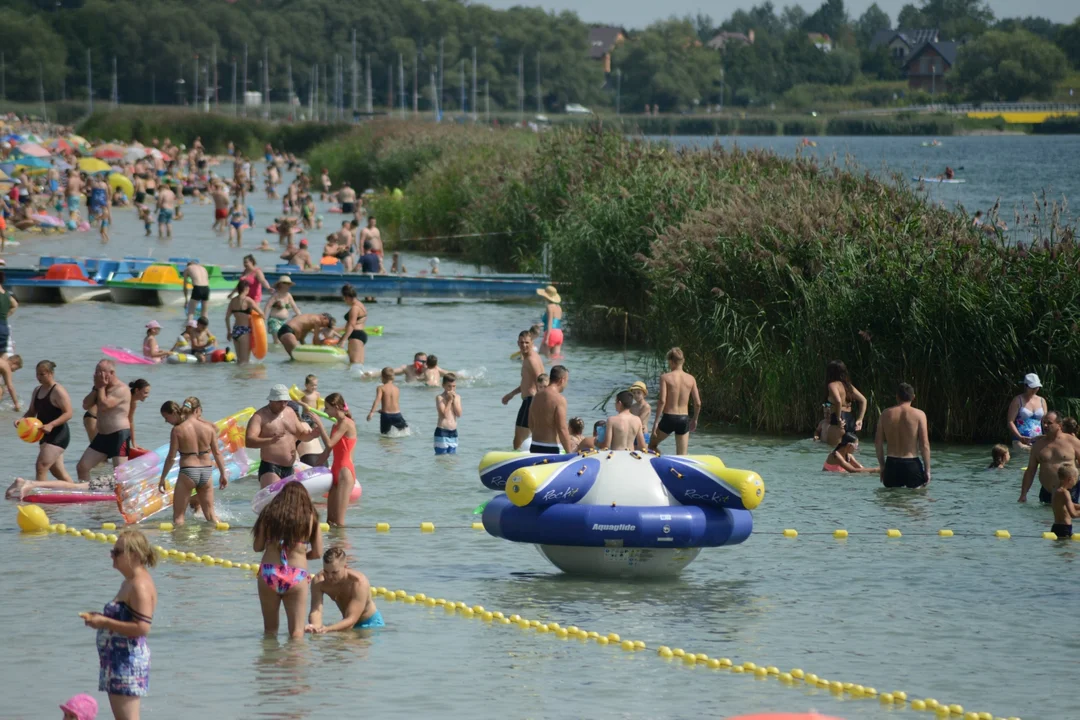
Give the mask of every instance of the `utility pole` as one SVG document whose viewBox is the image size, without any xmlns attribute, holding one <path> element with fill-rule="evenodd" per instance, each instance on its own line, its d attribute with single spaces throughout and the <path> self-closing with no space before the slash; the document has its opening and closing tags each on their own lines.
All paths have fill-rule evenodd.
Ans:
<svg viewBox="0 0 1080 720">
<path fill-rule="evenodd" d="M 475 44 L 472 48 L 472 83 L 471 104 L 473 123 L 477 122 L 478 118 L 477 109 L 477 50 Z"/>
<path fill-rule="evenodd" d="M 439 40 L 438 76 L 438 88 L 439 106 L 442 107 L 445 97 L 443 93 L 444 85 L 444 42 L 445 38 L 444 37 Z"/>
<path fill-rule="evenodd" d="M 317 63 L 313 68 L 314 79 L 313 82 L 312 109 L 312 120 L 319 120 L 319 67 Z"/>
<path fill-rule="evenodd" d="M 291 54 L 287 58 L 287 81 L 288 95 L 287 99 L 288 109 L 288 113 L 287 117 L 291 121 L 295 120 L 293 112 L 293 103 L 294 99 L 293 82 L 291 63 Z"/>
<path fill-rule="evenodd" d="M 518 73 L 518 107 L 519 119 L 518 124 L 523 126 L 524 120 L 524 90 L 523 67 L 523 53 L 519 54 Z"/>
<path fill-rule="evenodd" d="M 219 83 L 217 57 L 216 52 L 217 46 L 215 41 L 212 46 L 212 60 L 213 71 L 212 75 L 213 89 L 213 106 L 216 113 L 219 109 L 219 96 L 218 89 Z"/>
<path fill-rule="evenodd" d="M 88 100 L 88 111 L 90 115 L 94 112 L 93 104 L 92 66 L 91 50 L 87 49 L 87 78 Z"/>
<path fill-rule="evenodd" d="M 463 58 L 460 62 L 460 107 L 463 119 L 466 112 L 465 67 L 465 61 Z"/>
<path fill-rule="evenodd" d="M 418 67 L 419 57 L 418 52 L 414 52 L 413 77 L 413 117 L 417 115 L 419 110 L 418 105 L 419 98 L 418 79 Z"/>
<path fill-rule="evenodd" d="M 387 106 L 387 113 L 388 117 L 392 117 L 394 105 L 393 80 L 393 64 L 391 60 L 387 67 L 388 77 Z"/>
<path fill-rule="evenodd" d="M 617 68 L 616 71 L 617 86 L 616 101 L 616 114 L 619 115 L 621 111 L 621 68 Z"/>
<path fill-rule="evenodd" d="M 232 63 L 232 81 L 231 85 L 232 107 L 232 114 L 235 118 L 237 114 L 237 63 L 234 56 Z"/>
<path fill-rule="evenodd" d="M 198 54 L 196 53 L 195 58 L 193 74 L 194 79 L 193 92 L 193 109 L 197 111 L 198 107 L 198 85 L 199 67 Z"/>
<path fill-rule="evenodd" d="M 354 118 L 358 110 L 358 65 L 356 35 L 356 30 L 352 29 L 352 54 L 351 77 L 351 107 Z"/>
<path fill-rule="evenodd" d="M 485 78 L 485 120 L 486 124 L 490 125 L 490 92 L 489 81 Z"/>
<path fill-rule="evenodd" d="M 432 100 L 432 104 L 434 112 L 434 118 L 436 122 L 440 122 L 440 113 L 436 79 L 437 67 L 432 64 L 430 75 L 430 81 Z"/>
<path fill-rule="evenodd" d="M 152 73 L 152 82 L 151 86 L 152 102 L 152 106 L 156 106 L 156 73 Z"/>
<path fill-rule="evenodd" d="M 245 118 L 247 114 L 246 105 L 248 85 L 248 45 L 246 42 L 244 45 L 242 78 L 243 82 L 241 104 L 242 110 L 242 114 Z"/>
<path fill-rule="evenodd" d="M 314 114 L 315 102 L 315 81 L 317 66 L 312 66 L 309 73 L 309 108 L 308 119 L 313 121 L 315 118 Z"/>
<path fill-rule="evenodd" d="M 6 64 L 4 52 L 0 52 L 0 100 L 6 100 Z"/>
<path fill-rule="evenodd" d="M 365 111 L 370 116 L 373 112 L 373 89 L 371 75 L 371 60 L 370 53 L 366 53 L 366 69 L 365 74 L 366 96 Z"/>
<path fill-rule="evenodd" d="M 403 55 L 399 52 L 398 63 L 398 68 L 400 95 L 400 111 L 402 120 L 406 117 L 406 94 L 403 64 Z"/>
<path fill-rule="evenodd" d="M 264 117 L 269 119 L 271 115 L 269 91 L 270 93 L 269 77 L 268 46 L 264 45 L 263 78 L 263 102 L 265 106 Z"/>
<path fill-rule="evenodd" d="M 113 110 L 118 106 L 118 89 L 117 66 L 117 59 L 114 54 L 113 61 L 112 88 L 111 93 L 111 99 Z"/>
<path fill-rule="evenodd" d="M 45 102 L 45 98 L 43 82 L 43 68 L 41 63 L 39 63 L 39 93 L 42 111 L 43 122 L 48 122 L 47 108 Z"/>
<path fill-rule="evenodd" d="M 538 52 L 536 59 L 536 89 L 537 111 L 538 114 L 543 114 L 540 73 L 540 57 Z"/>
</svg>

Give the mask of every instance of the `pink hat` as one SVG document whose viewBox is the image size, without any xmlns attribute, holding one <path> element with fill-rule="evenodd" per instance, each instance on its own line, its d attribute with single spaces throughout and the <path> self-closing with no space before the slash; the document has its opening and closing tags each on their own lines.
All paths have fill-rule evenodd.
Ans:
<svg viewBox="0 0 1080 720">
<path fill-rule="evenodd" d="M 198 322 L 194 319 L 187 321 L 186 326 L 190 328 L 194 328 L 198 327 Z"/>
<path fill-rule="evenodd" d="M 96 720 L 98 709 L 98 704 L 94 697 L 88 694 L 78 694 L 59 706 L 61 710 L 72 713 L 79 720 Z"/>
<path fill-rule="evenodd" d="M 145 325 L 146 329 L 160 329 L 161 326 L 156 320 L 152 320 Z"/>
</svg>

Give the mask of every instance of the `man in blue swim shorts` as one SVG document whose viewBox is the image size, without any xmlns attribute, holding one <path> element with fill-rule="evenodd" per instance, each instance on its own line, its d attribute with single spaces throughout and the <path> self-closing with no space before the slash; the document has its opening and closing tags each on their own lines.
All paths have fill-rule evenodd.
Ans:
<svg viewBox="0 0 1080 720">
<path fill-rule="evenodd" d="M 317 634 L 355 629 L 363 630 L 384 627 L 385 623 L 373 600 L 370 583 L 364 574 L 348 568 L 346 554 L 340 546 L 334 546 L 327 549 L 323 556 L 323 570 L 312 578 L 311 589 L 311 608 L 305 632 Z M 344 618 L 339 622 L 328 626 L 323 625 L 323 594 L 336 602 Z"/>
</svg>

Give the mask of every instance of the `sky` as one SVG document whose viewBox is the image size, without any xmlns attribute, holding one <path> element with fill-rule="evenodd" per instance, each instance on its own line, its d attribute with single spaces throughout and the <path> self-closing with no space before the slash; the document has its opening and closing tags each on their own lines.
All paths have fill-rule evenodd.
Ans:
<svg viewBox="0 0 1080 720">
<path fill-rule="evenodd" d="M 674 15 L 678 16 L 693 15 L 700 11 L 709 15 L 718 23 L 730 16 L 737 9 L 748 9 L 761 0 L 726 0 L 706 3 L 699 0 L 666 0 L 660 4 L 652 0 L 481 0 L 482 4 L 502 9 L 520 5 L 537 6 L 553 11 L 574 10 L 585 22 L 618 25 L 632 29 L 641 28 L 656 20 Z M 1040 0 L 1037 4 L 1027 0 L 988 0 L 997 18 L 1037 15 L 1059 22 L 1070 23 L 1080 15 L 1080 5 L 1074 0 Z M 911 0 L 877 0 L 879 7 L 890 15 L 894 23 L 901 8 Z M 845 0 L 849 15 L 857 18 L 875 0 Z M 778 9 L 786 5 L 799 4 L 810 13 L 822 3 L 814 0 L 795 2 L 791 0 L 772 0 Z"/>
</svg>

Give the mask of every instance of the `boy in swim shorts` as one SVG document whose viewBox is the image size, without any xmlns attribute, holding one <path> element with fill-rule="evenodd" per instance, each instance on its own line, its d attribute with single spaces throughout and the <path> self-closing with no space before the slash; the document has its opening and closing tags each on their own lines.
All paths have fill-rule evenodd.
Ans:
<svg viewBox="0 0 1080 720">
<path fill-rule="evenodd" d="M 1054 491 L 1051 503 L 1054 515 L 1054 520 L 1051 530 L 1059 539 L 1070 539 L 1073 533 L 1072 520 L 1076 517 L 1080 517 L 1080 508 L 1072 501 L 1072 488 L 1077 485 L 1078 473 L 1076 466 L 1070 463 L 1060 465 L 1057 475 L 1060 484 L 1058 489 Z"/>
<path fill-rule="evenodd" d="M 385 623 L 372 597 L 370 582 L 364 574 L 348 567 L 345 551 L 341 547 L 335 546 L 326 550 L 323 556 L 323 570 L 311 578 L 311 604 L 306 633 L 320 634 L 343 631 L 352 629 L 365 630 L 384 627 Z M 337 604 L 343 616 L 342 620 L 328 626 L 323 624 L 323 598 L 324 594 Z"/>
<path fill-rule="evenodd" d="M 436 397 L 437 425 L 434 435 L 434 451 L 436 455 L 456 454 L 458 445 L 457 420 L 462 414 L 461 398 L 456 393 L 456 374 L 448 373 L 442 378 L 443 393 Z"/>
<path fill-rule="evenodd" d="M 658 409 L 649 443 L 649 449 L 655 451 L 660 443 L 671 434 L 676 435 L 676 453 L 683 456 L 688 452 L 689 434 L 695 430 L 701 409 L 701 401 L 695 377 L 683 371 L 685 358 L 681 348 L 675 347 L 668 352 L 667 357 L 669 372 L 661 375 Z M 692 400 L 694 407 L 694 415 L 691 419 L 689 407 Z"/>
<path fill-rule="evenodd" d="M 380 405 L 380 433 L 387 436 L 392 429 L 402 432 L 407 430 L 408 426 L 400 411 L 399 397 L 400 391 L 394 382 L 395 370 L 391 367 L 384 367 L 381 372 L 381 379 L 382 383 L 377 389 L 375 399 L 367 417 L 367 421 L 371 420 L 376 410 Z"/>
</svg>

